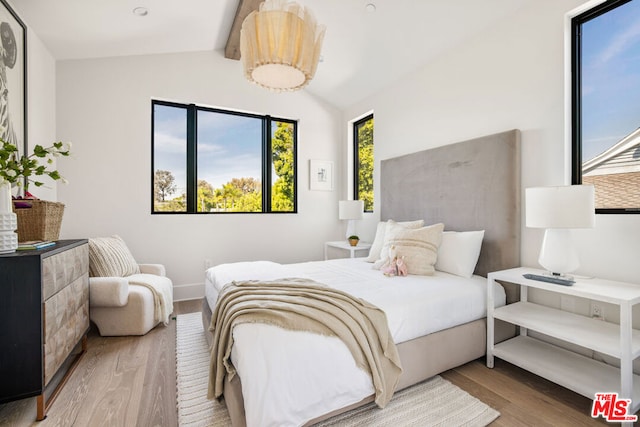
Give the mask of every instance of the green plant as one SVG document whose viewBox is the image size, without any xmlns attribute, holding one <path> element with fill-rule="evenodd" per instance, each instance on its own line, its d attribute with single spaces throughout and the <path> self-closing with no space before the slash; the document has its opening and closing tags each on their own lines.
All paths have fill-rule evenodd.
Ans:
<svg viewBox="0 0 640 427">
<path fill-rule="evenodd" d="M 28 156 L 24 155 L 19 157 L 18 148 L 13 144 L 0 139 L 0 184 L 7 182 L 20 186 L 24 186 L 25 192 L 28 188 L 30 183 L 33 183 L 37 188 L 45 184 L 41 180 L 33 178 L 45 175 L 49 176 L 52 180 L 61 180 L 65 183 L 67 182 L 59 173 L 57 170 L 49 170 L 48 167 L 52 164 L 55 157 L 70 155 L 71 143 L 55 142 L 50 147 L 35 146 L 32 154 Z M 47 162 L 43 165 L 41 161 Z"/>
<path fill-rule="evenodd" d="M 348 237 L 348 240 L 359 240 L 359 237 L 356 235 L 352 235 Z"/>
</svg>

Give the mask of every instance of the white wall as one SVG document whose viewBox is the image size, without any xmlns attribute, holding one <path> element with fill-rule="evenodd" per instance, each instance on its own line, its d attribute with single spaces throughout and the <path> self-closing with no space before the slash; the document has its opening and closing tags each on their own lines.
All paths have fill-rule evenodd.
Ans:
<svg viewBox="0 0 640 427">
<path fill-rule="evenodd" d="M 35 33 L 28 28 L 27 35 L 27 136 L 29 152 L 38 144 L 46 147 L 56 141 L 56 90 L 55 86 L 56 78 L 56 64 L 54 59 Z M 40 187 L 30 186 L 29 191 L 39 198 L 45 200 L 57 200 L 56 183 L 47 177 L 43 177 L 41 181 L 46 184 Z M 54 162 L 52 169 L 56 167 Z"/>
<path fill-rule="evenodd" d="M 73 158 L 60 158 L 59 169 L 71 183 L 58 186 L 58 199 L 67 204 L 62 229 L 62 238 L 81 238 L 119 234 L 127 242 L 138 262 L 157 262 L 165 264 L 168 274 L 174 281 L 177 299 L 203 295 L 204 263 L 207 258 L 214 264 L 236 261 L 264 259 L 285 262 L 321 259 L 325 240 L 339 238 L 343 231 L 337 219 L 338 192 L 308 191 L 308 159 L 332 160 L 341 171 L 340 144 L 340 112 L 303 92 L 274 94 L 245 82 L 240 62 L 224 59 L 219 51 L 66 61 L 59 62 L 57 70 L 57 137 L 73 143 Z M 155 215 L 151 215 L 151 98 L 236 109 L 298 120 L 298 214 Z"/>
<path fill-rule="evenodd" d="M 564 106 L 564 15 L 584 1 L 578 0 L 563 0 L 551 2 L 536 2 L 505 21 L 446 54 L 386 90 L 347 109 L 342 117 L 344 123 L 373 108 L 375 115 L 375 150 L 376 166 L 383 159 L 515 128 L 522 130 L 522 187 L 564 184 L 570 162 L 565 139 Z M 576 231 L 582 265 L 578 273 L 639 283 L 640 265 L 637 261 L 640 250 L 640 215 L 598 215 L 596 229 Z M 536 266 L 543 231 L 523 228 L 522 265 Z M 375 222 L 380 218 L 376 212 L 361 226 L 363 238 L 370 240 L 375 232 Z M 380 184 L 377 166 L 375 176 L 375 188 L 379 191 Z"/>
</svg>

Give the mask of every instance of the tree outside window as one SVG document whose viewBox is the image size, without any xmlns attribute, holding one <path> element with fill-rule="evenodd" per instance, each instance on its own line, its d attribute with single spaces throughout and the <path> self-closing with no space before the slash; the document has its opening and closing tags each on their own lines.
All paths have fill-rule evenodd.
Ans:
<svg viewBox="0 0 640 427">
<path fill-rule="evenodd" d="M 367 212 L 372 212 L 374 207 L 374 188 L 373 183 L 374 161 L 374 141 L 373 137 L 374 123 L 373 115 L 370 115 L 354 123 L 354 164 L 354 200 L 364 200 L 364 210 Z"/>
</svg>

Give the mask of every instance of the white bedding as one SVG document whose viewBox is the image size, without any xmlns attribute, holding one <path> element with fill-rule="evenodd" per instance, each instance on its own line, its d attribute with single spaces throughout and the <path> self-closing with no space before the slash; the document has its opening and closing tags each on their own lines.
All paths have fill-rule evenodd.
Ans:
<svg viewBox="0 0 640 427">
<path fill-rule="evenodd" d="M 297 426 L 326 413 L 360 401 L 374 392 L 369 375 L 356 367 L 352 357 L 345 345 L 337 338 L 284 330 L 265 324 L 244 324 L 236 327 L 233 332 L 234 342 L 232 361 L 241 379 L 248 426 Z M 468 279 L 440 272 L 432 276 L 386 277 L 379 271 L 371 269 L 371 264 L 356 258 L 283 265 L 265 261 L 219 265 L 208 270 L 206 274 L 206 298 L 213 311 L 218 293 L 224 285 L 234 280 L 270 280 L 288 277 L 306 277 L 350 293 L 375 305 L 385 311 L 395 344 L 485 317 L 486 313 L 486 279 L 478 276 Z M 506 297 L 502 286 L 496 285 L 493 292 L 496 306 L 504 305 Z"/>
</svg>

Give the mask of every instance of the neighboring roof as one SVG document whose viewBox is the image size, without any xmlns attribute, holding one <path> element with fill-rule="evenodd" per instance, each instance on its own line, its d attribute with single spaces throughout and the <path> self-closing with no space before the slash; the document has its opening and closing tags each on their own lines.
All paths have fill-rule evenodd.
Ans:
<svg viewBox="0 0 640 427">
<path fill-rule="evenodd" d="M 608 174 L 585 176 L 583 174 L 582 184 L 592 184 L 595 188 L 595 207 L 599 209 L 617 209 L 636 208 L 640 207 L 640 172 L 632 172 L 628 173 Z"/>
<path fill-rule="evenodd" d="M 633 172 L 640 172 L 640 127 L 625 137 L 607 150 L 595 157 L 583 163 L 582 170 L 582 176 L 613 174 L 619 174 Z"/>
</svg>

